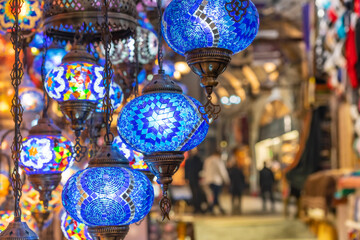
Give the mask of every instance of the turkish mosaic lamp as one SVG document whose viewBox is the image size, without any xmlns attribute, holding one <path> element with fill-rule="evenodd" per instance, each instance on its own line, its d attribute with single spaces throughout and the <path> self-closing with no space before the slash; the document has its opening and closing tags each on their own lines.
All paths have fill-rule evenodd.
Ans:
<svg viewBox="0 0 360 240">
<path fill-rule="evenodd" d="M 21 30 L 24 35 L 29 35 L 35 32 L 38 27 L 39 27 L 42 17 L 41 1 L 35 0 L 24 0 L 23 5 L 22 3 L 21 11 L 19 15 L 19 22 Z M 0 0 L 0 34 L 4 34 L 11 31 L 14 25 L 15 19 L 11 11 L 10 1 L 6 0 Z"/>
<path fill-rule="evenodd" d="M 168 185 L 172 182 L 172 176 L 178 169 L 184 158 L 183 152 L 193 149 L 205 139 L 209 126 L 202 116 L 198 109 L 202 105 L 196 100 L 183 94 L 181 88 L 165 74 L 157 74 L 154 78 L 143 90 L 143 95 L 134 99 L 124 106 L 118 118 L 118 134 L 125 143 L 135 150 L 144 154 L 144 160 L 153 174 L 157 177 L 158 181 L 163 186 L 164 197 L 161 203 L 164 217 L 168 217 L 169 211 L 169 203 L 167 196 Z"/>
<path fill-rule="evenodd" d="M 100 42 L 101 40 L 102 25 L 105 19 L 103 9 L 103 1 L 99 0 L 87 1 L 89 0 L 80 0 L 76 1 L 70 0 L 57 1 L 49 0 L 44 0 L 44 27 L 50 37 L 57 40 L 66 41 L 74 41 L 74 37 L 80 32 L 82 36 L 78 40 L 84 43 Z M 112 36 L 112 40 L 117 42 L 120 39 L 126 39 L 135 31 L 136 25 L 136 5 L 135 1 L 129 0 L 107 0 L 108 22 Z"/>
<path fill-rule="evenodd" d="M 51 119 L 45 118 L 38 119 L 38 124 L 30 129 L 28 137 L 24 138 L 23 143 L 23 148 L 20 157 L 20 165 L 25 171 L 31 184 L 40 194 L 40 199 L 43 203 L 46 209 L 50 200 L 52 191 L 58 186 L 61 180 L 61 173 L 73 164 L 74 160 L 72 142 L 61 135 L 61 131 L 58 127 L 54 125 Z"/>
<path fill-rule="evenodd" d="M 88 228 L 84 223 L 78 222 L 71 217 L 65 210 L 61 216 L 61 229 L 66 239 L 71 240 L 90 240 L 92 239 L 88 232 Z"/>
<path fill-rule="evenodd" d="M 66 50 L 62 48 L 51 48 L 51 47 L 46 51 L 45 68 L 45 75 L 46 75 L 52 70 L 61 65 L 63 57 L 67 54 Z M 41 69 L 43 58 L 43 52 L 35 57 L 33 63 L 33 67 L 34 71 L 37 76 L 41 76 Z"/>
<path fill-rule="evenodd" d="M 44 105 L 43 92 L 42 90 L 36 88 L 35 86 L 30 79 L 30 78 L 27 72 L 25 71 L 23 76 L 23 80 L 19 88 L 19 96 L 24 112 L 33 113 L 38 113 L 42 111 Z"/>
<path fill-rule="evenodd" d="M 121 87 L 120 86 L 120 85 L 113 81 L 111 81 L 110 88 L 110 96 L 112 107 L 113 110 L 115 111 L 119 108 L 123 101 L 124 95 Z M 103 105 L 103 101 L 99 101 L 98 106 L 97 104 L 96 112 L 98 112 L 102 113 L 104 110 Z"/>
<path fill-rule="evenodd" d="M 126 158 L 119 153 L 116 148 L 110 145 L 102 146 L 99 152 L 90 162 L 88 168 L 81 170 L 72 176 L 65 185 L 62 196 L 63 205 L 67 212 L 75 221 L 83 223 L 88 226 L 88 231 L 93 239 L 110 239 L 105 237 L 114 236 L 111 239 L 123 239 L 129 230 L 129 225 L 137 222 L 144 218 L 149 212 L 152 206 L 154 199 L 153 189 L 150 181 L 145 175 L 138 171 L 129 168 L 129 163 Z"/>
<path fill-rule="evenodd" d="M 71 126 L 76 135 L 80 135 L 80 132 L 84 129 L 87 118 L 89 119 L 99 103 L 105 95 L 105 89 L 103 81 L 103 67 L 97 65 L 94 57 L 86 51 L 85 47 L 81 45 L 75 45 L 69 53 L 64 56 L 61 64 L 50 71 L 47 75 L 45 81 L 45 88 L 50 98 L 54 99 L 58 102 L 63 113 L 71 122 Z"/>
<path fill-rule="evenodd" d="M 165 40 L 169 46 L 176 52 L 185 56 L 187 62 L 193 72 L 200 76 L 201 80 L 201 85 L 205 88 L 210 104 L 212 89 L 218 84 L 217 78 L 226 68 L 231 59 L 231 56 L 243 50 L 249 46 L 256 37 L 259 27 L 259 15 L 255 6 L 250 0 L 173 0 L 165 10 L 162 22 L 162 32 Z M 216 119 L 217 115 L 220 111 L 219 107 L 214 107 L 211 112 L 207 112 L 210 121 Z M 205 109 L 209 106 L 204 106 Z"/>
</svg>

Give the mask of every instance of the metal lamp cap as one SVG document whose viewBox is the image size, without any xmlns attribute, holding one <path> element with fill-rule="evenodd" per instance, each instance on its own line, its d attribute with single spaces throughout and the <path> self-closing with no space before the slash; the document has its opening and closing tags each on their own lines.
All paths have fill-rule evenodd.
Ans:
<svg viewBox="0 0 360 240">
<path fill-rule="evenodd" d="M 117 148 L 111 145 L 105 145 L 100 148 L 100 149 L 96 155 L 91 159 L 89 163 L 89 167 L 120 167 L 129 168 L 129 161 L 119 152 Z"/>
<path fill-rule="evenodd" d="M 62 60 L 62 63 L 79 62 L 87 62 L 91 63 L 96 64 L 96 60 L 94 56 L 87 52 L 87 51 L 84 45 L 77 44 L 73 46 L 70 52 L 65 55 Z"/>
<path fill-rule="evenodd" d="M 48 118 L 40 118 L 38 121 L 37 125 L 36 125 L 29 130 L 29 135 L 61 135 L 61 130 L 53 123 L 52 119 Z"/>
<path fill-rule="evenodd" d="M 161 73 L 154 75 L 153 80 L 145 86 L 142 92 L 143 94 L 161 92 L 167 92 L 182 93 L 182 89 L 181 88 L 176 82 L 171 79 L 169 75 L 167 75 L 164 73 Z"/>
</svg>

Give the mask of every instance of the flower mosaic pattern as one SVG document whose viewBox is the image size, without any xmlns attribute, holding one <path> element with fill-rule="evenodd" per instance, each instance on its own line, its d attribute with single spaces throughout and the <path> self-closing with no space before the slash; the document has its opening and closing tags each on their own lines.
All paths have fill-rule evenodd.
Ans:
<svg viewBox="0 0 360 240">
<path fill-rule="evenodd" d="M 102 77 L 103 73 L 103 67 L 94 64 L 83 62 L 74 62 L 70 63 L 64 63 L 50 71 L 47 76 L 45 82 L 45 88 L 48 93 L 50 97 L 60 102 L 72 100 L 85 100 L 94 102 L 98 102 L 105 94 L 105 90 Z"/>
<path fill-rule="evenodd" d="M 167 151 L 187 151 L 195 147 L 203 141 L 207 133 L 209 126 L 203 119 L 197 108 L 201 105 L 197 100 L 182 94 L 172 93 L 149 93 L 136 98 L 127 104 L 122 110 L 119 117 L 117 126 L 119 135 L 129 146 L 135 150 L 146 154 L 149 153 Z"/>
<path fill-rule="evenodd" d="M 64 171 L 73 164 L 74 159 L 73 154 L 73 144 L 68 140 L 64 137 L 60 136 L 29 136 L 23 140 L 23 149 L 21 153 L 20 166 L 25 170 L 27 174 L 41 174 L 60 173 Z"/>
<path fill-rule="evenodd" d="M 200 48 L 211 47 L 223 48 L 231 51 L 235 54 L 243 50 L 249 46 L 257 34 L 259 27 L 259 16 L 255 5 L 249 0 L 173 0 L 165 10 L 162 25 L 162 31 L 166 42 L 174 51 L 182 55 L 189 51 Z M 246 8 L 246 2 L 249 2 L 249 6 Z"/>
<path fill-rule="evenodd" d="M 88 168 L 78 172 L 70 178 L 64 187 L 62 197 L 63 205 L 70 216 L 78 222 L 82 222 L 88 226 L 102 226 L 125 225 L 131 224 L 139 221 L 147 215 L 150 210 L 154 200 L 154 195 L 152 185 L 145 175 L 135 170 L 117 167 L 102 167 L 100 168 Z"/>
<path fill-rule="evenodd" d="M 20 27 L 22 31 L 35 31 L 40 23 L 42 17 L 41 2 L 37 0 L 24 0 L 19 17 L 19 21 Z M 6 32 L 10 32 L 14 24 L 15 19 L 11 11 L 10 1 L 6 0 L 1 0 L 0 3 L 0 33 L 4 34 Z"/>
</svg>

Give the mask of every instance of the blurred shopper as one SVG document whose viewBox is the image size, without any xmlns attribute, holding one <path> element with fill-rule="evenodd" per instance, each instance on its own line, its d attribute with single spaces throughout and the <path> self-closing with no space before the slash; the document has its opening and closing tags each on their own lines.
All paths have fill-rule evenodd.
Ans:
<svg viewBox="0 0 360 240">
<path fill-rule="evenodd" d="M 275 211 L 275 205 L 273 193 L 273 186 L 275 181 L 273 172 L 268 168 L 266 162 L 264 162 L 264 166 L 259 175 L 260 175 L 260 183 L 261 195 L 263 203 L 263 211 L 267 211 L 266 204 L 267 195 L 269 195 L 269 196 L 271 203 L 271 207 L 272 211 Z"/>
<path fill-rule="evenodd" d="M 212 202 L 209 202 L 209 206 L 208 210 L 213 213 L 215 205 L 217 206 L 222 214 L 226 214 L 224 210 L 221 206 L 219 202 L 219 196 L 221 192 L 224 185 L 228 185 L 230 182 L 229 176 L 224 163 L 221 159 L 220 155 L 221 154 L 217 151 L 214 153 L 205 160 L 204 165 L 203 173 L 204 179 L 204 183 L 211 189 L 212 197 Z"/>
<path fill-rule="evenodd" d="M 245 187 L 245 179 L 243 171 L 239 166 L 236 156 L 237 149 L 236 148 L 232 150 L 232 155 L 228 163 L 228 169 L 230 180 L 230 190 L 232 197 L 232 214 L 241 214 L 241 200 L 243 191 Z"/>
<path fill-rule="evenodd" d="M 194 208 L 194 213 L 203 213 L 202 209 L 201 208 L 201 204 L 203 201 L 205 197 L 202 189 L 200 185 L 200 178 L 199 174 L 203 167 L 203 163 L 198 153 L 198 152 L 197 148 L 194 148 L 194 149 L 190 151 L 190 154 L 188 159 L 186 160 L 185 165 L 185 178 L 188 182 L 192 193 L 192 204 Z"/>
</svg>

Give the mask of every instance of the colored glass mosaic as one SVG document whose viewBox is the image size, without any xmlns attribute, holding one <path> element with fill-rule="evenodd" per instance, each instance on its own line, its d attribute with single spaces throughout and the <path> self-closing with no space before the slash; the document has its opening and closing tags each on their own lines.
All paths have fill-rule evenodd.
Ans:
<svg viewBox="0 0 360 240">
<path fill-rule="evenodd" d="M 62 58 L 66 55 L 67 51 L 65 49 L 59 48 L 51 48 L 47 50 L 45 64 L 45 73 L 46 75 L 53 69 L 60 66 L 62 62 Z M 41 76 L 41 69 L 43 57 L 42 53 L 41 53 L 34 58 L 33 67 L 35 73 L 39 76 Z"/>
<path fill-rule="evenodd" d="M 73 164 L 74 160 L 73 153 L 73 144 L 68 140 L 64 137 L 60 136 L 29 136 L 23 140 L 23 148 L 21 154 L 20 162 L 20 166 L 25 170 L 27 174 L 41 174 L 60 173 L 64 171 Z"/>
<path fill-rule="evenodd" d="M 35 31 L 40 23 L 42 17 L 41 2 L 37 0 L 24 0 L 19 17 L 19 21 L 20 27 L 22 31 Z M 3 35 L 6 32 L 10 32 L 14 24 L 15 19 L 11 11 L 10 1 L 6 0 L 0 0 L 0 31 Z"/>
<path fill-rule="evenodd" d="M 147 165 L 143 160 L 144 156 L 142 153 L 135 151 L 128 145 L 118 136 L 117 135 L 114 139 L 113 144 L 120 152 L 129 162 L 129 165 L 134 169 L 148 170 L 148 166 Z"/>
<path fill-rule="evenodd" d="M 20 97 L 21 104 L 24 110 L 24 112 L 41 112 L 43 108 L 44 103 L 43 98 L 43 92 L 40 90 L 33 87 L 26 87 L 24 88 L 20 88 L 19 95 L 19 99 Z"/>
<path fill-rule="evenodd" d="M 197 108 L 202 105 L 195 99 L 182 94 L 174 93 L 154 93 L 146 94 L 134 99 L 125 106 L 119 116 L 117 127 L 119 136 L 132 148 L 138 151 L 146 154 L 165 151 L 187 151 L 195 147 L 203 141 L 206 136 L 209 126 L 203 119 Z"/>
<path fill-rule="evenodd" d="M 64 187 L 62 198 L 63 205 L 68 213 L 72 218 L 89 226 L 100 226 L 123 225 L 128 225 L 139 221 L 145 217 L 149 212 L 154 200 L 153 188 L 150 182 L 144 174 L 135 170 L 117 167 L 101 167 L 97 168 L 88 168 L 78 172 L 70 178 Z"/>
<path fill-rule="evenodd" d="M 66 239 L 71 240 L 90 240 L 92 239 L 88 232 L 88 229 L 86 225 L 75 220 L 65 211 L 64 212 L 61 216 L 61 229 Z"/>
<path fill-rule="evenodd" d="M 103 82 L 103 67 L 99 66 L 95 64 L 83 62 L 72 62 L 70 63 L 63 63 L 59 66 L 50 71 L 47 76 L 45 82 L 45 88 L 51 98 L 60 102 L 72 100 L 84 100 L 89 101 L 96 102 L 103 98 L 105 94 L 105 90 Z"/>
<path fill-rule="evenodd" d="M 113 81 L 112 80 L 110 87 L 110 96 L 112 107 L 114 111 L 118 109 L 122 103 L 124 97 L 122 89 L 118 84 Z M 104 101 L 100 100 L 97 106 L 96 112 L 102 112 L 103 110 L 103 102 Z"/>
<path fill-rule="evenodd" d="M 259 27 L 259 16 L 256 7 L 251 1 L 237 0 L 173 0 L 168 6 L 165 11 L 162 23 L 162 31 L 166 42 L 174 51 L 182 55 L 186 52 L 197 48 L 214 47 L 227 49 L 231 51 L 235 54 L 243 50 L 249 46 L 257 34 Z"/>
</svg>

